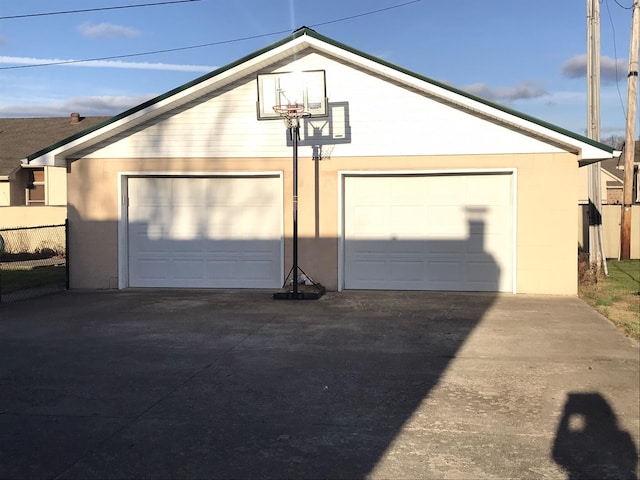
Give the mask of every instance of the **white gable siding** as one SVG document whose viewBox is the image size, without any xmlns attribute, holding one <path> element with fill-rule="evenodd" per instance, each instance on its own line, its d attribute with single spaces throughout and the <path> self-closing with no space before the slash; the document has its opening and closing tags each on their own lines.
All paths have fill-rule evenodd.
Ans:
<svg viewBox="0 0 640 480">
<path fill-rule="evenodd" d="M 350 143 L 338 144 L 333 152 L 334 156 L 434 155 L 461 154 L 504 154 L 561 152 L 558 148 L 429 98 L 420 93 L 397 85 L 316 53 L 312 53 L 283 67 L 280 71 L 322 69 L 326 70 L 328 102 L 347 102 L 351 137 Z M 233 84 L 189 108 L 176 113 L 165 114 L 143 129 L 129 135 L 118 137 L 108 145 L 75 155 L 89 158 L 236 157 L 287 157 L 292 153 L 286 142 L 286 131 L 281 121 L 257 121 L 256 116 L 257 87 L 254 75 Z M 311 147 L 301 147 L 300 156 L 311 155 Z"/>
</svg>

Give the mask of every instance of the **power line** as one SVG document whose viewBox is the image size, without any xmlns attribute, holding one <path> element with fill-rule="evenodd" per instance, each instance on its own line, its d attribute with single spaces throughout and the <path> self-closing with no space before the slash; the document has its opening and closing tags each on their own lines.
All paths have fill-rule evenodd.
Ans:
<svg viewBox="0 0 640 480">
<path fill-rule="evenodd" d="M 115 60 L 134 57 L 188 50 L 239 42 L 265 37 L 285 34 L 290 32 L 290 30 L 281 30 L 268 33 L 213 42 L 195 45 L 143 52 L 136 53 L 77 60 L 65 60 L 35 64 L 0 67 L 0 70 L 6 70 L 71 64 L 110 60 Z M 418 3 L 423 0 L 410 0 L 410 1 L 363 13 L 349 16 L 309 25 L 311 27 L 322 26 L 368 16 Z M 193 0 L 178 0 L 181 1 L 195 1 Z"/>
<path fill-rule="evenodd" d="M 621 4 L 618 0 L 614 0 L 616 4 L 620 7 L 624 9 L 629 10 L 633 9 L 633 5 L 632 5 L 629 7 L 627 7 Z"/>
<path fill-rule="evenodd" d="M 313 27 L 322 26 L 362 17 L 379 13 L 407 6 L 411 4 L 418 3 L 423 0 L 412 0 L 401 4 L 398 4 L 376 10 L 371 11 L 342 18 L 319 23 L 314 24 L 310 25 Z"/>
<path fill-rule="evenodd" d="M 0 16 L 0 20 L 16 19 L 23 18 L 46 16 L 70 14 L 113 10 L 145 7 L 165 5 L 181 3 L 186 3 L 195 2 L 201 0 L 168 0 L 168 1 L 139 4 L 134 4 L 119 6 L 103 7 L 99 7 L 88 9 L 70 10 L 38 13 L 7 16 Z"/>
<path fill-rule="evenodd" d="M 625 120 L 627 116 L 624 103 L 620 89 L 619 81 L 617 56 L 616 30 L 615 27 L 609 6 L 609 2 L 610 1 L 606 0 L 606 5 L 609 19 L 611 24 L 612 30 L 612 34 L 614 53 L 614 66 L 616 81 L 615 81 L 622 110 Z M 613 0 L 617 3 L 619 1 Z"/>
<path fill-rule="evenodd" d="M 263 34 L 220 41 L 197 45 L 172 48 L 160 50 L 135 53 L 86 59 L 72 60 L 64 60 L 37 64 L 0 67 L 0 70 L 7 70 L 12 69 L 27 68 L 83 63 L 99 61 L 112 60 L 165 53 L 194 49 L 249 40 L 264 37 L 280 34 L 289 33 L 291 30 L 284 30 L 282 31 L 274 32 Z"/>
</svg>

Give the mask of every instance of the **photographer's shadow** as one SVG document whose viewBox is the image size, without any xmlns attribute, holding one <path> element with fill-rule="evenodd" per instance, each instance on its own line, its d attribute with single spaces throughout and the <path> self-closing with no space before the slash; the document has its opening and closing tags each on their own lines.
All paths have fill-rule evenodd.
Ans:
<svg viewBox="0 0 640 480">
<path fill-rule="evenodd" d="M 637 449 L 631 436 L 628 432 L 619 428 L 615 413 L 603 396 L 597 393 L 569 393 L 554 442 L 552 453 L 553 460 L 566 471 L 569 480 L 601 479 L 637 479 L 638 455 Z"/>
</svg>

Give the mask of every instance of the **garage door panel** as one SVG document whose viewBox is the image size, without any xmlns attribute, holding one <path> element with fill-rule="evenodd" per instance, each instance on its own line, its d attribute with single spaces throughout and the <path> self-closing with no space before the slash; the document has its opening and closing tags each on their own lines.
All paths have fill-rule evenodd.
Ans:
<svg viewBox="0 0 640 480">
<path fill-rule="evenodd" d="M 361 259 L 356 261 L 356 272 L 354 272 L 354 278 L 359 281 L 363 282 L 370 281 L 380 278 L 384 275 L 386 268 L 386 261 L 383 259 L 374 259 L 370 258 L 368 259 Z"/>
<path fill-rule="evenodd" d="M 206 261 L 207 271 L 207 275 L 208 277 L 224 279 L 231 279 L 237 276 L 239 267 L 238 266 L 238 259 L 231 259 L 224 257 L 214 258 Z"/>
<path fill-rule="evenodd" d="M 511 291 L 513 235 L 512 174 L 450 174 L 446 175 L 380 176 L 347 176 L 344 180 L 344 288 L 445 290 Z"/>
<path fill-rule="evenodd" d="M 466 267 L 466 280 L 469 282 L 486 282 L 487 278 L 497 278 L 498 270 L 496 265 L 485 261 L 468 261 Z"/>
<path fill-rule="evenodd" d="M 416 189 L 422 190 L 421 195 L 424 196 L 426 204 L 434 206 L 458 206 L 460 203 L 460 183 L 459 176 L 451 175 L 443 175 L 438 177 L 438 182 L 429 182 L 428 188 L 425 189 L 424 177 L 416 177 Z"/>
<path fill-rule="evenodd" d="M 271 259 L 255 259 L 245 260 L 247 261 L 242 262 L 242 270 L 245 276 L 259 280 L 266 281 L 270 280 L 268 274 L 267 276 L 268 269 L 270 265 Z"/>
<path fill-rule="evenodd" d="M 280 230 L 281 208 L 277 205 L 257 205 L 243 212 L 243 222 L 245 235 L 255 238 L 271 238 L 280 236 Z"/>
<path fill-rule="evenodd" d="M 439 206 L 425 205 L 421 224 L 424 232 L 427 238 L 432 237 L 446 238 L 449 240 L 465 238 L 468 226 L 464 219 L 465 209 L 459 205 L 452 206 L 452 205 Z"/>
<path fill-rule="evenodd" d="M 484 235 L 476 233 L 471 233 L 466 244 L 466 253 L 471 254 L 485 254 L 487 247 L 491 242 L 487 242 L 488 238 Z"/>
<path fill-rule="evenodd" d="M 352 219 L 351 219 L 354 231 L 354 236 L 357 236 L 367 238 L 372 235 L 375 235 L 381 232 L 380 227 L 376 221 L 382 214 L 385 218 L 389 216 L 386 206 L 378 206 L 374 205 L 368 206 L 354 205 L 354 208 L 352 212 Z"/>
<path fill-rule="evenodd" d="M 139 261 L 137 266 L 138 270 L 138 274 L 140 278 L 160 280 L 161 279 L 166 278 L 170 263 L 166 258 L 150 258 Z"/>
<path fill-rule="evenodd" d="M 175 258 L 171 263 L 171 268 L 172 266 L 174 276 L 179 279 L 197 279 L 202 277 L 205 270 L 202 261 L 197 259 Z"/>
<path fill-rule="evenodd" d="M 138 224 L 133 225 L 129 224 L 129 233 L 130 241 L 133 241 L 140 245 L 140 251 L 146 254 L 151 254 L 156 253 L 161 254 L 165 254 L 171 250 L 172 241 L 162 239 L 166 234 L 164 229 L 153 226 L 142 225 Z"/>
<path fill-rule="evenodd" d="M 390 225 L 393 230 L 398 236 L 407 235 L 416 235 L 424 233 L 421 227 L 425 212 L 424 209 L 421 205 L 395 205 L 390 208 L 389 217 L 392 223 Z"/>
<path fill-rule="evenodd" d="M 151 206 L 155 207 L 160 206 L 167 206 L 171 204 L 171 197 L 157 194 L 159 193 L 158 184 L 163 179 L 157 178 L 150 178 L 145 182 L 128 182 L 128 192 L 130 197 L 135 198 L 139 207 Z"/>
<path fill-rule="evenodd" d="M 448 239 L 430 239 L 430 238 L 425 241 L 425 252 L 429 255 L 460 255 L 465 253 L 466 245 L 464 244 L 455 242 Z"/>
<path fill-rule="evenodd" d="M 246 288 L 270 288 L 280 286 L 282 271 L 282 184 L 279 176 L 259 177 L 194 177 L 128 178 L 129 205 L 128 214 L 128 248 L 129 286 L 149 287 Z"/>
<path fill-rule="evenodd" d="M 426 266 L 429 277 L 432 282 L 448 282 L 454 284 L 461 282 L 461 264 L 459 260 L 442 260 L 440 261 L 429 261 Z"/>
<path fill-rule="evenodd" d="M 190 206 L 202 206 L 206 204 L 206 183 L 197 178 L 176 178 L 171 183 L 171 200 L 170 204 L 177 207 Z M 159 187 L 161 192 L 163 187 Z"/>
<path fill-rule="evenodd" d="M 189 241 L 173 241 L 167 242 L 168 253 L 172 259 L 177 255 L 181 255 L 184 256 L 189 255 L 193 255 L 197 258 L 201 257 L 203 252 L 205 251 L 205 241 L 199 238 Z"/>
<path fill-rule="evenodd" d="M 423 241 L 417 240 L 395 240 L 391 246 L 390 251 L 398 255 L 406 254 L 410 254 L 412 258 L 416 255 L 423 255 L 425 252 L 425 245 Z"/>
<path fill-rule="evenodd" d="M 406 261 L 398 260 L 389 263 L 390 275 L 391 279 L 397 282 L 412 282 L 421 281 L 424 275 L 423 263 L 415 262 L 410 260 Z"/>
</svg>

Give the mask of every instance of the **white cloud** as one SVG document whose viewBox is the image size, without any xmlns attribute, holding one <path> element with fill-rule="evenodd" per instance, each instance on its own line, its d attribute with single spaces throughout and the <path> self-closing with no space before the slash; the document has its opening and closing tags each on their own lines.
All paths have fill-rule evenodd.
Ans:
<svg viewBox="0 0 640 480">
<path fill-rule="evenodd" d="M 613 83 L 626 78 L 627 62 L 623 59 L 614 59 L 607 56 L 601 56 L 600 63 L 600 75 L 602 83 Z M 587 74 L 587 57 L 585 53 L 581 55 L 577 55 L 567 60 L 562 66 L 562 73 L 564 76 L 572 79 L 577 78 L 585 78 Z"/>
<path fill-rule="evenodd" d="M 141 96 L 99 96 L 77 97 L 70 98 L 60 102 L 56 102 L 26 105 L 4 105 L 0 106 L 0 117 L 20 117 L 56 117 L 67 116 L 72 112 L 78 112 L 85 116 L 110 116 L 118 114 L 144 102 L 156 96 L 150 94 Z"/>
<path fill-rule="evenodd" d="M 84 23 L 77 27 L 82 35 L 93 38 L 132 38 L 137 37 L 141 34 L 139 30 L 129 27 L 104 22 L 98 24 Z"/>
<path fill-rule="evenodd" d="M 142 62 L 130 62 L 110 60 L 80 61 L 69 59 L 48 59 L 28 57 L 20 57 L 0 56 L 0 64 L 21 65 L 35 65 L 58 64 L 62 66 L 90 67 L 97 68 L 115 68 L 132 69 L 155 70 L 198 72 L 208 72 L 213 70 L 217 67 L 197 65 L 156 63 Z"/>
<path fill-rule="evenodd" d="M 463 87 L 465 91 L 492 101 L 510 103 L 518 100 L 539 98 L 548 95 L 548 92 L 539 84 L 535 82 L 522 82 L 512 87 L 495 87 L 482 83 L 473 84 Z"/>
</svg>

